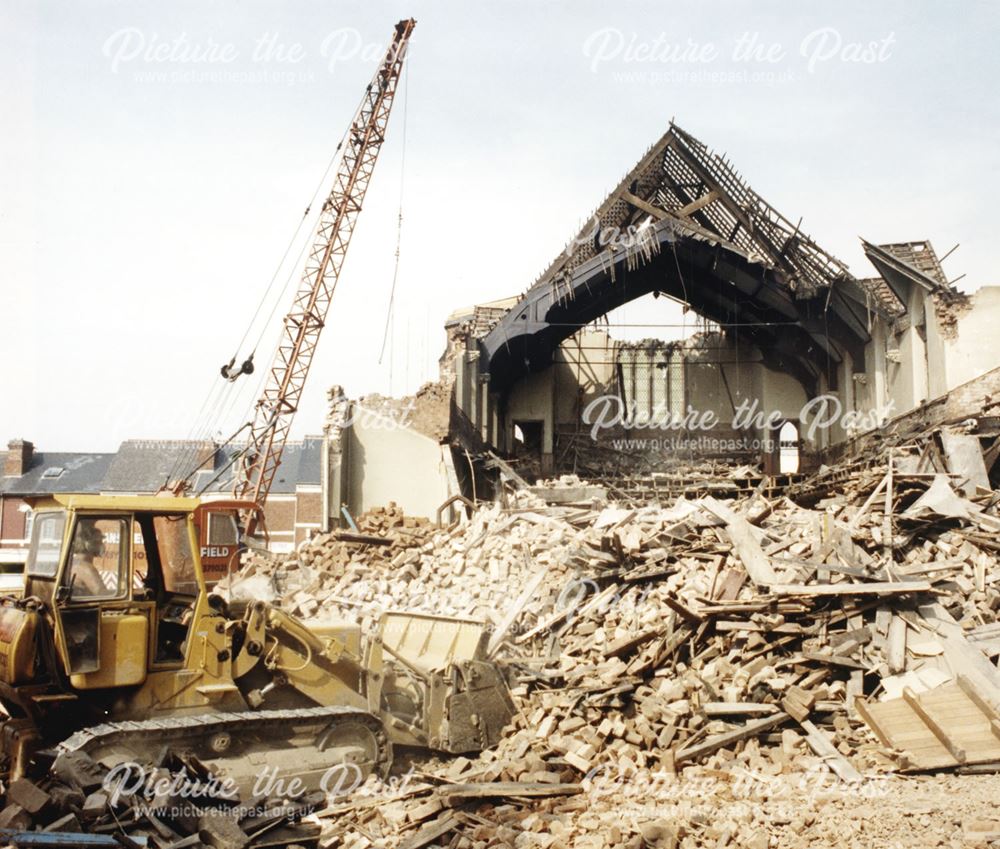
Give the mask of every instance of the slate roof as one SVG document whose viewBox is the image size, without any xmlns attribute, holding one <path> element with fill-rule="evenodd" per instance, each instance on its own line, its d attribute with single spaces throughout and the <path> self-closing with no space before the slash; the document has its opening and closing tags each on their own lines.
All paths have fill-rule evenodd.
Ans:
<svg viewBox="0 0 1000 849">
<path fill-rule="evenodd" d="M 50 493 L 154 493 L 167 482 L 185 476 L 199 463 L 207 467 L 192 475 L 192 491 L 227 492 L 232 486 L 232 459 L 243 446 L 230 445 L 213 453 L 213 443 L 184 440 L 127 440 L 121 444 L 117 453 L 67 453 L 35 452 L 28 471 L 20 477 L 0 477 L 0 494 L 19 495 L 36 495 Z M 281 463 L 271 489 L 274 494 L 293 494 L 298 485 L 321 484 L 322 437 L 307 437 L 301 441 L 289 442 L 285 447 Z M 45 476 L 46 470 L 63 469 L 58 475 Z M 1 469 L 6 452 L 0 452 Z"/>
<path fill-rule="evenodd" d="M 120 445 L 103 484 L 103 490 L 109 492 L 144 492 L 155 491 L 169 482 L 186 476 L 194 467 L 210 458 L 215 448 L 212 442 L 189 440 L 127 440 Z"/>
<path fill-rule="evenodd" d="M 282 457 L 282 461 L 272 485 L 271 491 L 275 493 L 293 493 L 297 485 L 317 485 L 321 484 L 322 437 L 307 437 L 300 442 L 286 444 Z"/>
<path fill-rule="evenodd" d="M 101 491 L 104 478 L 115 455 L 111 453 L 47 452 L 35 451 L 27 472 L 19 477 L 0 477 L 0 494 L 21 495 L 56 493 L 95 493 Z"/>
</svg>

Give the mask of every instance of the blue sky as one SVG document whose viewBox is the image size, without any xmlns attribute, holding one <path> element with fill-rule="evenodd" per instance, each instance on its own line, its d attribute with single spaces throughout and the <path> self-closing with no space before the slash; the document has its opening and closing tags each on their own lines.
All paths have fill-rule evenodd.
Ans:
<svg viewBox="0 0 1000 849">
<path fill-rule="evenodd" d="M 714 149 L 724 151 L 759 193 L 860 275 L 870 274 L 857 237 L 879 242 L 930 238 L 941 253 L 961 242 L 945 268 L 967 290 L 1000 282 L 994 266 L 1000 110 L 995 91 L 1000 13 L 995 3 L 619 2 L 205 2 L 13 2 L 1 6 L 4 133 L 0 137 L 0 267 L 3 308 L 0 440 L 22 436 L 49 450 L 112 449 L 124 438 L 187 437 L 217 370 L 232 354 L 399 18 L 417 18 L 404 84 L 295 427 L 297 435 L 321 430 L 327 386 L 342 383 L 350 394 L 411 391 L 433 375 L 444 343 L 442 320 L 456 307 L 522 292 L 673 118 Z M 378 364 L 392 277 L 401 189 L 404 221 L 390 355 Z M 218 419 L 219 432 L 232 431 L 251 401 L 251 385 Z M 269 351 L 279 324 L 274 320 L 260 349 Z M 649 313 L 635 306 L 624 320 Z"/>
</svg>

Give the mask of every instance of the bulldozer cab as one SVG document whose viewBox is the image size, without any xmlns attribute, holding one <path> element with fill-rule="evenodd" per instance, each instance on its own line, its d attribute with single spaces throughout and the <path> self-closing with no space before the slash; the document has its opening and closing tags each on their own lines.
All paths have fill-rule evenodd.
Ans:
<svg viewBox="0 0 1000 849">
<path fill-rule="evenodd" d="M 268 541 L 267 527 L 263 510 L 257 504 L 241 499 L 214 500 L 201 503 L 195 512 L 194 518 L 198 533 L 200 561 L 206 588 L 210 589 L 220 580 L 239 571 L 242 553 L 249 549 L 266 549 Z M 243 529 L 248 523 L 258 530 L 255 536 L 244 535 Z"/>
<path fill-rule="evenodd" d="M 197 503 L 194 499 L 73 497 L 37 505 L 32 542 L 26 567 L 26 592 L 47 602 L 53 614 L 55 651 L 74 689 L 102 689 L 142 684 L 149 671 L 183 663 L 196 603 L 205 591 L 197 549 L 198 538 L 193 516 Z"/>
</svg>

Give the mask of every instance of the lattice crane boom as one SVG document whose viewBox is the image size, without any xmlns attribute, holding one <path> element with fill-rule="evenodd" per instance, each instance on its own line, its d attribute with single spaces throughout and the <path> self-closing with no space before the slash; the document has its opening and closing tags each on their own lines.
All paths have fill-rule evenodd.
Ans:
<svg viewBox="0 0 1000 849">
<path fill-rule="evenodd" d="M 350 129 L 332 188 L 322 208 L 317 229 L 291 309 L 284 319 L 282 336 L 262 394 L 256 404 L 247 448 L 234 488 L 235 497 L 252 500 L 262 507 L 273 482 L 310 367 L 370 179 L 385 137 L 385 131 L 401 73 L 407 44 L 415 24 L 414 19 L 405 19 L 396 25 L 391 43 L 368 88 Z M 252 533 L 254 520 L 251 516 L 246 530 Z"/>
</svg>

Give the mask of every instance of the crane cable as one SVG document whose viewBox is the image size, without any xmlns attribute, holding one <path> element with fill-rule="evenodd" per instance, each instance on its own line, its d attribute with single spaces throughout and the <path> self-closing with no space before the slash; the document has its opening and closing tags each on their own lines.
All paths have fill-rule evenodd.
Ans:
<svg viewBox="0 0 1000 849">
<path fill-rule="evenodd" d="M 341 155 L 350 132 L 368 101 L 371 89 L 369 84 L 312 194 L 310 201 L 298 223 L 229 363 L 221 368 L 221 372 L 226 379 L 220 390 L 218 382 L 213 384 L 203 402 L 191 432 L 199 434 L 188 451 L 182 452 L 173 465 L 171 475 L 197 454 L 199 442 L 209 433 L 221 414 L 228 418 L 241 395 L 232 389 L 239 376 L 253 373 L 253 358 L 265 336 L 279 305 L 299 272 L 303 257 L 310 244 L 310 240 L 303 239 L 296 263 L 290 268 L 281 294 L 276 298 L 248 357 L 237 369 L 235 364 L 262 310 L 297 239 L 301 237 L 302 229 L 328 180 L 330 174 Z M 266 369 L 259 378 L 257 389 L 247 408 L 247 418 L 251 414 L 268 373 Z M 402 189 L 401 185 L 396 258 L 396 272 L 393 279 L 393 291 L 398 270 L 399 246 L 402 212 Z M 405 109 L 407 77 L 404 83 L 404 162 L 405 166 Z M 228 444 L 234 437 L 230 437 L 215 449 L 218 450 Z M 276 354 L 280 341 L 280 335 L 274 345 Z"/>
<path fill-rule="evenodd" d="M 277 309 L 296 274 L 309 243 L 309 239 L 302 239 L 302 245 L 295 264 L 290 268 L 280 295 L 275 299 L 268 316 L 263 325 L 251 352 L 238 369 L 220 385 L 214 380 L 200 407 L 186 440 L 195 443 L 180 453 L 172 465 L 168 478 L 173 478 L 178 471 L 184 469 L 197 454 L 199 442 L 207 438 L 216 422 L 227 418 L 235 407 L 241 393 L 233 391 L 236 376 L 253 373 L 252 360 Z M 239 342 L 227 367 L 233 367 L 267 301 L 296 242 L 302 238 L 303 228 L 340 155 L 353 121 L 344 132 L 314 189 L 302 216 L 299 220 Z M 222 374 L 226 376 L 226 365 Z"/>
<path fill-rule="evenodd" d="M 403 117 L 401 137 L 402 145 L 400 171 L 400 183 L 396 241 L 394 267 L 382 343 L 377 364 L 381 365 L 387 344 L 393 315 L 395 294 L 399 270 L 401 240 L 403 217 L 403 200 L 404 196 L 406 155 L 409 64 L 403 68 Z"/>
<path fill-rule="evenodd" d="M 237 358 L 261 312 L 297 240 L 301 237 L 304 223 L 309 219 L 310 214 L 327 183 L 329 174 L 339 159 L 350 130 L 354 123 L 353 119 L 344 132 L 317 183 L 306 207 L 258 304 L 236 349 L 233 359 Z M 264 322 L 251 353 L 251 357 L 259 346 L 283 297 L 279 296 L 275 299 L 267 318 Z M 282 296 L 287 289 L 289 281 L 295 277 L 299 269 L 297 262 L 290 270 L 282 290 Z M 299 251 L 299 259 L 305 250 L 305 246 Z"/>
</svg>

